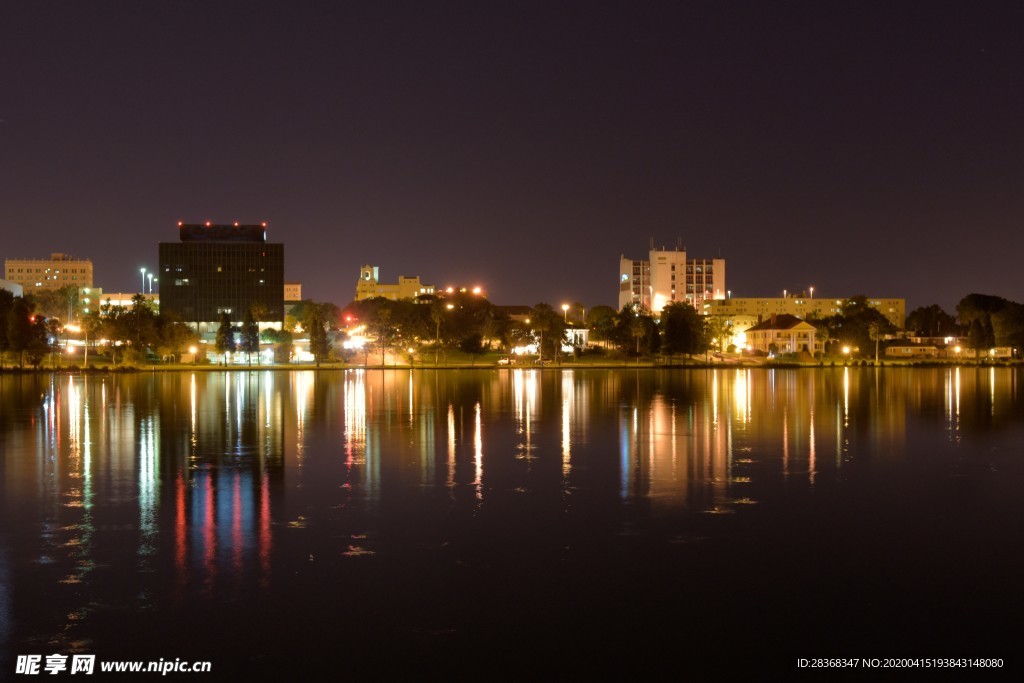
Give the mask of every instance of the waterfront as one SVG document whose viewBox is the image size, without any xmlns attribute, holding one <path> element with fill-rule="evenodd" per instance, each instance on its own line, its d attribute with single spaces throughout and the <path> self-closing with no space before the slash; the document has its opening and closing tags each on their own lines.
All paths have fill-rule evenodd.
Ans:
<svg viewBox="0 0 1024 683">
<path fill-rule="evenodd" d="M 707 668 L 791 671 L 796 657 L 1002 657 L 1009 663 L 1022 601 L 1017 582 L 1024 567 L 1018 541 L 1024 516 L 1024 405 L 1018 368 L 904 368 L 633 370 L 330 371 L 0 376 L 0 640 L 5 668 L 16 654 L 93 652 L 103 659 L 210 659 L 217 671 L 429 671 L 431 667 L 483 677 L 532 672 L 554 660 L 568 672 L 589 668 L 637 673 Z"/>
</svg>

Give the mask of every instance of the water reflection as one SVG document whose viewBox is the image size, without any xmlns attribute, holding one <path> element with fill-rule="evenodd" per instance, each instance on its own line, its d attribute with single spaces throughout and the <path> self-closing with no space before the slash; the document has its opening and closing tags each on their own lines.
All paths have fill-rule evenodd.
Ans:
<svg viewBox="0 0 1024 683">
<path fill-rule="evenodd" d="M 0 375 L 0 435 L 4 526 L 0 545 L 0 635 L 14 617 L 27 625 L 20 637 L 75 651 L 93 645 L 85 623 L 103 609 L 159 609 L 167 598 L 221 600 L 274 590 L 277 581 L 317 562 L 352 563 L 399 549 L 413 527 L 444 527 L 454 520 L 509 519 L 543 526 L 564 516 L 621 514 L 669 519 L 687 515 L 757 514 L 757 507 L 835 487 L 857 463 L 898 463 L 926 445 L 942 442 L 953 448 L 1019 423 L 1022 409 L 1016 369 L 964 368 L 900 371 L 846 367 L 808 371 L 735 368 L 689 371 L 486 370 L 472 373 L 381 371 L 195 373 L 115 376 Z M 51 606 L 36 616 L 10 602 L 9 586 Z"/>
</svg>

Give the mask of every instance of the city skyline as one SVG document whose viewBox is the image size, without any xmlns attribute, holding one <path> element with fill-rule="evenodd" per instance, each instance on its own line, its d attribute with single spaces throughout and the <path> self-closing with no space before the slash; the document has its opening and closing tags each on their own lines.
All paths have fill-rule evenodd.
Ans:
<svg viewBox="0 0 1024 683">
<path fill-rule="evenodd" d="M 0 107 L 2 257 L 37 257 L 60 251 L 93 261 L 98 285 L 123 292 L 136 285 L 140 267 L 155 268 L 158 241 L 176 222 L 268 222 L 269 239 L 288 244 L 285 280 L 302 282 L 307 298 L 347 303 L 361 265 L 372 263 L 437 284 L 480 284 L 497 303 L 616 305 L 616 258 L 682 242 L 688 252 L 728 260 L 733 295 L 762 296 L 812 287 L 823 296 L 899 296 L 912 308 L 937 302 L 948 311 L 970 291 L 1024 300 L 1013 260 L 1020 238 L 1024 92 L 1019 86 L 1024 51 L 1013 33 L 1022 9 L 998 2 L 982 11 L 914 3 L 885 11 L 814 3 L 721 7 L 716 4 L 586 5 L 479 7 L 396 5 L 386 7 L 254 6 L 246 13 L 201 3 L 164 6 L 105 5 L 7 8 L 0 44 L 0 73 L 9 95 Z"/>
</svg>

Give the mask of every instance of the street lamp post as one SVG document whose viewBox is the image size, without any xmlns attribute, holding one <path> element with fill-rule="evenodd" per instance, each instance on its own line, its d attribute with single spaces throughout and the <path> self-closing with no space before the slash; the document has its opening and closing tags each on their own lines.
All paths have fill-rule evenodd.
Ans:
<svg viewBox="0 0 1024 683">
<path fill-rule="evenodd" d="M 146 267 L 142 267 L 140 270 L 142 282 L 142 292 L 145 293 L 146 283 Z"/>
<path fill-rule="evenodd" d="M 564 320 L 567 324 L 567 313 L 569 308 L 569 304 L 562 304 L 561 308 L 562 308 L 564 316 Z"/>
<path fill-rule="evenodd" d="M 149 288 L 150 295 L 153 291 L 152 285 L 153 281 L 153 273 L 148 273 L 147 276 Z"/>
</svg>

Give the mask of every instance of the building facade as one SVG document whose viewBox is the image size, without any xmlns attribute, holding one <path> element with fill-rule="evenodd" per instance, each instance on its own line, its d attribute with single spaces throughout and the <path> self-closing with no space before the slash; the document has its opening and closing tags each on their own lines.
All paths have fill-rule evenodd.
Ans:
<svg viewBox="0 0 1024 683">
<path fill-rule="evenodd" d="M 647 260 L 637 260 L 620 257 L 619 278 L 619 309 L 627 305 L 639 304 L 658 314 L 668 303 L 685 301 L 701 312 L 706 301 L 726 298 L 725 259 L 687 258 L 686 250 L 679 248 L 674 250 L 656 249 L 652 247 Z"/>
<path fill-rule="evenodd" d="M 25 292 L 30 292 L 39 289 L 58 289 L 69 286 L 79 287 L 93 287 L 93 266 L 90 260 L 77 258 L 63 253 L 52 253 L 49 259 L 5 259 L 5 279 L 22 286 Z"/>
<path fill-rule="evenodd" d="M 791 315 L 801 319 L 810 317 L 825 318 L 842 313 L 850 299 L 815 298 L 796 294 L 790 294 L 781 298 L 762 297 L 713 299 L 704 303 L 703 310 L 704 315 L 725 317 L 746 316 L 763 320 L 773 315 Z M 867 304 L 881 313 L 898 329 L 904 329 L 906 315 L 906 306 L 905 299 L 889 298 L 867 298 Z"/>
<path fill-rule="evenodd" d="M 176 313 L 186 322 L 196 325 L 201 334 L 216 328 L 222 313 L 226 313 L 233 323 L 241 322 L 249 308 L 258 304 L 266 310 L 266 316 L 260 324 L 261 328 L 282 326 L 284 315 L 284 244 L 266 242 L 266 224 L 249 225 L 179 224 L 179 242 L 159 243 L 159 262 L 162 310 Z"/>
<path fill-rule="evenodd" d="M 379 266 L 365 265 L 361 269 L 357 284 L 355 300 L 361 300 L 380 297 L 392 300 L 413 299 L 422 295 L 431 295 L 435 293 L 435 287 L 431 285 L 424 285 L 418 276 L 413 277 L 399 276 L 397 284 L 384 284 L 379 281 Z"/>
<path fill-rule="evenodd" d="M 823 341 L 817 336 L 817 328 L 794 315 L 774 315 L 762 322 L 745 330 L 747 349 L 768 354 L 801 353 L 817 354 L 823 352 Z"/>
</svg>

